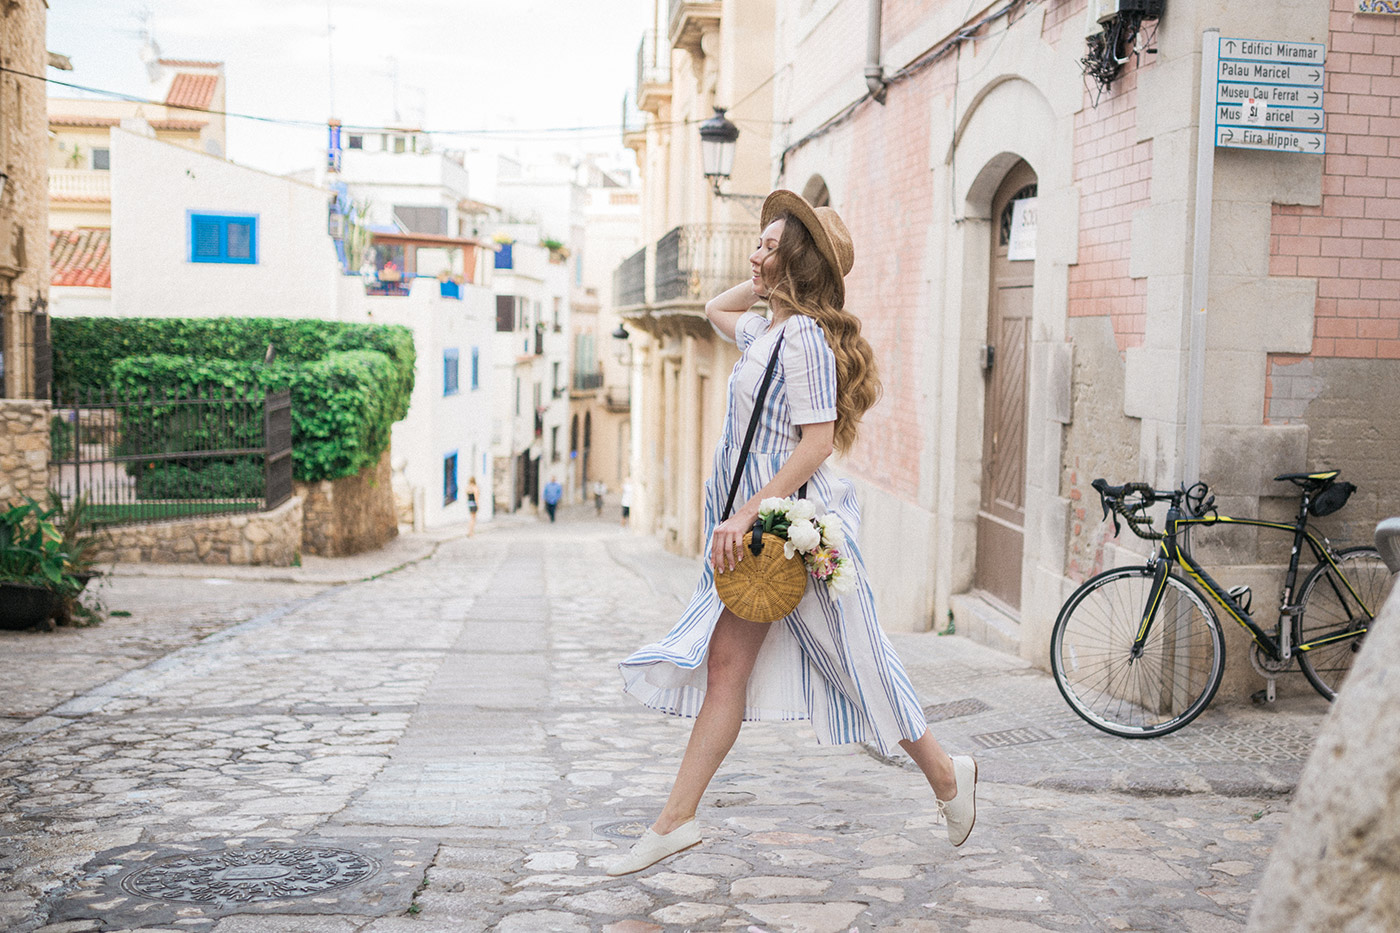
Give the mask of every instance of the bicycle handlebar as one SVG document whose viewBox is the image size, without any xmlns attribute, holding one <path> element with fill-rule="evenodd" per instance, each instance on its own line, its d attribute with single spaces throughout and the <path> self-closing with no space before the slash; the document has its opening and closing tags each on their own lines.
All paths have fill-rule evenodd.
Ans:
<svg viewBox="0 0 1400 933">
<path fill-rule="evenodd" d="M 1145 540 L 1163 540 L 1165 533 L 1153 531 L 1151 516 L 1147 514 L 1147 509 L 1158 501 L 1167 501 L 1179 508 L 1188 494 L 1188 490 L 1157 490 L 1147 483 L 1135 482 L 1113 486 L 1101 477 L 1092 481 L 1091 485 L 1100 495 L 1104 519 L 1112 517 L 1116 534 L 1121 533 L 1120 516 L 1126 521 L 1134 534 Z M 1210 502 L 1204 502 L 1204 486 L 1200 499 L 1204 508 L 1210 508 Z"/>
</svg>

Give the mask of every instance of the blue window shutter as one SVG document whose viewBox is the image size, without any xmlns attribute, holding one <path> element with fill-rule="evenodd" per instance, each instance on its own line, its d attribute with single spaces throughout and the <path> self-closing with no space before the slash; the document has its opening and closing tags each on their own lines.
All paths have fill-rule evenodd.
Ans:
<svg viewBox="0 0 1400 933">
<path fill-rule="evenodd" d="M 471 389 L 475 390 L 479 388 L 479 347 L 473 347 L 471 354 Z"/>
<path fill-rule="evenodd" d="M 444 396 L 457 394 L 459 390 L 459 352 L 456 348 L 444 349 Z"/>
<path fill-rule="evenodd" d="M 257 264 L 257 255 L 258 217 L 254 215 L 199 214 L 191 212 L 189 216 L 190 262 L 202 263 Z"/>
<path fill-rule="evenodd" d="M 191 220 L 192 261 L 219 261 L 223 253 L 221 242 L 221 225 L 216 218 L 195 216 Z"/>
</svg>

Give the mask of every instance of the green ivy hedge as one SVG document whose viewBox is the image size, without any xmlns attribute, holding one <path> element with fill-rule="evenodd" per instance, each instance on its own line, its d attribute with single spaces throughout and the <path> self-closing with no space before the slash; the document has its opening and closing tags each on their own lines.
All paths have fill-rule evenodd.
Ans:
<svg viewBox="0 0 1400 933">
<path fill-rule="evenodd" d="M 55 318 L 52 323 L 56 391 L 66 397 L 97 388 L 137 394 L 196 394 L 213 389 L 232 393 L 290 388 L 292 399 L 293 470 L 296 479 L 311 481 L 349 476 L 375 463 L 389 445 L 391 425 L 406 416 L 414 380 L 414 349 L 411 331 L 407 327 L 259 318 L 198 320 L 163 319 Z M 171 412 L 153 418 L 151 428 L 169 444 L 182 443 L 192 429 Z M 262 362 L 269 342 L 278 351 L 272 365 Z"/>
</svg>

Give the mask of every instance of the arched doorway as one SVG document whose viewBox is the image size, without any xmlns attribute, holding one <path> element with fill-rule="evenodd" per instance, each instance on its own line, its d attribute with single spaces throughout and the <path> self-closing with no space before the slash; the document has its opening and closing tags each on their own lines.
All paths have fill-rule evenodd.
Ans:
<svg viewBox="0 0 1400 933">
<path fill-rule="evenodd" d="M 1009 170 L 993 197 L 990 269 L 986 346 L 983 357 L 985 392 L 981 493 L 977 517 L 976 588 L 1010 611 L 1019 614 L 1021 599 L 1021 573 L 1024 545 L 1027 442 L 1027 399 L 1034 270 L 1034 258 L 1013 253 L 1014 221 L 1023 219 L 1027 209 L 1033 209 L 1038 177 L 1028 164 L 1020 160 Z"/>
</svg>

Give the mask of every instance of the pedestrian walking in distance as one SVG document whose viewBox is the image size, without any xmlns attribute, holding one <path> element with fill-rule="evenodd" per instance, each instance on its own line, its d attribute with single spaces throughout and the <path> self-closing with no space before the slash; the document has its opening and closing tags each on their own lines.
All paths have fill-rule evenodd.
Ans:
<svg viewBox="0 0 1400 933">
<path fill-rule="evenodd" d="M 556 520 L 557 507 L 562 497 L 562 488 L 555 477 L 551 476 L 543 491 L 543 496 L 547 512 L 552 523 Z"/>
<path fill-rule="evenodd" d="M 479 489 L 476 478 L 472 475 L 468 482 L 466 493 L 467 506 L 470 514 L 468 536 L 474 535 L 479 507 L 478 499 Z"/>
<path fill-rule="evenodd" d="M 607 492 L 607 485 L 600 479 L 594 482 L 592 489 L 595 507 L 595 515 L 601 516 L 604 502 L 604 498 Z"/>
<path fill-rule="evenodd" d="M 632 502 L 633 490 L 633 484 L 631 480 L 627 480 L 622 483 L 620 496 L 621 518 L 621 525 L 625 528 L 628 524 Z"/>
<path fill-rule="evenodd" d="M 705 306 L 710 322 L 743 352 L 730 377 L 725 427 L 705 490 L 706 559 L 699 583 L 680 620 L 664 638 L 633 653 L 620 665 L 627 693 L 660 712 L 696 719 L 671 792 L 659 815 L 632 849 L 607 867 L 609 875 L 631 874 L 702 841 L 696 818 L 697 804 L 747 719 L 809 720 L 821 744 L 870 742 L 887 755 L 900 746 L 927 777 L 952 844 L 963 844 L 974 825 L 977 764 L 968 756 L 950 757 L 933 738 L 905 669 L 876 621 L 873 596 L 856 540 L 861 516 L 852 485 L 825 465 L 830 453 L 852 446 L 861 416 L 879 397 L 879 384 L 872 352 L 856 317 L 845 309 L 844 277 L 855 259 L 850 234 L 834 209 L 813 207 L 796 193 L 779 189 L 764 200 L 759 245 L 750 258 L 752 278 L 722 293 Z M 850 573 L 836 586 L 811 578 L 795 611 L 771 625 L 747 621 L 720 604 L 713 579 L 743 559 L 742 539 L 755 523 L 764 499 L 795 496 L 803 485 L 821 523 L 839 516 Z M 772 374 L 730 517 L 720 514 L 765 374 L 771 365 Z M 771 320 L 749 310 L 762 299 L 769 303 Z"/>
</svg>

